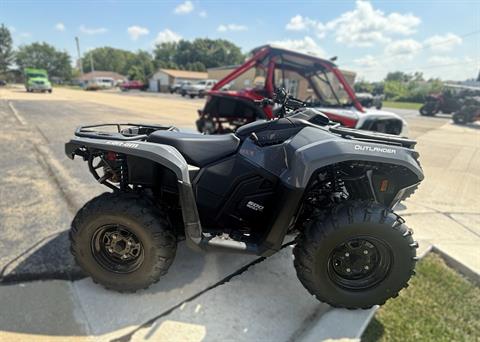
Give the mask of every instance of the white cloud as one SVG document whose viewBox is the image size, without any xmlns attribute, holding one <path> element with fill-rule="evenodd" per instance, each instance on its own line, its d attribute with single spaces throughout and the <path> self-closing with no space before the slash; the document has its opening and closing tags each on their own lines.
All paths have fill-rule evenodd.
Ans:
<svg viewBox="0 0 480 342">
<path fill-rule="evenodd" d="M 311 37 L 307 36 L 302 39 L 296 40 L 289 39 L 278 41 L 274 41 L 270 42 L 270 44 L 279 46 L 288 49 L 306 53 L 315 55 L 321 57 L 327 56 L 325 52 Z"/>
<path fill-rule="evenodd" d="M 432 36 L 424 41 L 425 46 L 429 47 L 432 51 L 441 52 L 451 51 L 454 47 L 462 44 L 462 38 L 452 33 L 448 33 L 444 35 L 436 35 Z"/>
<path fill-rule="evenodd" d="M 304 18 L 304 17 L 300 15 L 296 15 L 290 19 L 289 23 L 287 23 L 286 28 L 287 30 L 298 31 L 306 30 L 310 24 L 316 22 L 307 17 Z"/>
<path fill-rule="evenodd" d="M 415 54 L 422 48 L 422 44 L 412 39 L 406 39 L 404 40 L 400 40 L 389 43 L 386 47 L 384 51 L 386 56 L 399 55 L 399 59 L 412 59 Z"/>
<path fill-rule="evenodd" d="M 157 44 L 172 42 L 177 42 L 182 39 L 182 36 L 174 32 L 169 29 L 165 29 L 157 34 L 155 41 L 156 45 Z"/>
<path fill-rule="evenodd" d="M 370 68 L 375 67 L 379 65 L 379 63 L 378 59 L 373 56 L 369 54 L 365 55 L 365 56 L 354 60 L 354 63 L 359 66 L 362 67 Z"/>
<path fill-rule="evenodd" d="M 80 31 L 81 32 L 90 35 L 104 34 L 105 33 L 108 31 L 107 29 L 103 27 L 95 28 L 90 28 L 83 25 L 81 25 L 79 29 Z"/>
<path fill-rule="evenodd" d="M 13 26 L 9 26 L 8 28 L 11 33 L 15 33 L 16 32 L 16 28 Z"/>
<path fill-rule="evenodd" d="M 177 14 L 187 14 L 193 11 L 194 10 L 194 6 L 192 2 L 190 1 L 185 1 L 185 2 L 180 4 L 175 8 L 174 13 Z"/>
<path fill-rule="evenodd" d="M 249 28 L 248 27 L 244 25 L 230 24 L 222 25 L 224 24 L 218 26 L 217 31 L 221 32 L 234 31 L 245 31 Z"/>
<path fill-rule="evenodd" d="M 440 78 L 444 80 L 462 80 L 474 78 L 478 75 L 479 62 L 469 56 L 462 57 L 464 58 L 436 55 L 435 55 L 428 58 L 429 65 L 432 68 L 425 69 L 424 74 L 426 78 Z"/>
<path fill-rule="evenodd" d="M 33 35 L 29 32 L 22 32 L 17 35 L 21 38 L 29 38 Z"/>
<path fill-rule="evenodd" d="M 453 57 L 445 56 L 441 56 L 435 55 L 428 58 L 428 62 L 431 64 L 438 65 L 442 65 L 455 63 L 459 62 L 459 59 Z"/>
<path fill-rule="evenodd" d="M 207 12 L 204 10 L 203 10 L 199 12 L 199 16 L 203 18 L 206 18 L 207 16 Z"/>
<path fill-rule="evenodd" d="M 66 29 L 65 25 L 61 22 L 58 22 L 54 27 L 55 30 L 62 32 L 66 30 Z"/>
<path fill-rule="evenodd" d="M 296 15 L 290 19 L 288 24 L 287 22 L 286 29 L 292 31 L 309 31 L 311 30 L 315 32 L 318 38 L 323 38 L 326 33 L 326 29 L 325 25 L 308 17 L 304 17 L 300 15 Z"/>
<path fill-rule="evenodd" d="M 127 32 L 132 40 L 136 41 L 137 40 L 142 36 L 147 35 L 149 34 L 149 30 L 146 28 L 135 25 L 127 28 Z"/>
<path fill-rule="evenodd" d="M 315 32 L 320 39 L 328 32 L 333 32 L 337 42 L 348 46 L 367 47 L 374 45 L 376 43 L 386 43 L 392 40 L 392 35 L 409 35 L 415 33 L 417 26 L 422 22 L 419 18 L 410 13 L 404 14 L 393 12 L 389 14 L 374 8 L 370 2 L 357 0 L 355 9 L 344 13 L 338 17 L 324 24 L 316 20 L 298 15 L 292 17 L 286 27 L 287 30 L 300 31 L 305 30 Z"/>
</svg>

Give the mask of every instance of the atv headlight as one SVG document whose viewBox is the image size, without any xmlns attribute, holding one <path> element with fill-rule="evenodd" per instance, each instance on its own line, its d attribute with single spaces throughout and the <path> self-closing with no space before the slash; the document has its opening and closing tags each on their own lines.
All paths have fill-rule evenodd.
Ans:
<svg viewBox="0 0 480 342">
<path fill-rule="evenodd" d="M 400 135 L 406 137 L 408 137 L 409 133 L 409 129 L 407 121 L 402 118 L 402 129 Z"/>
</svg>

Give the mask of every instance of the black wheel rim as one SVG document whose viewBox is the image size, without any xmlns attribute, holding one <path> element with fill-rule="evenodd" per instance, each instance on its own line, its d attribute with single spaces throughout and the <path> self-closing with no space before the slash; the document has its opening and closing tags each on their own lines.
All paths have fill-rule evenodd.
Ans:
<svg viewBox="0 0 480 342">
<path fill-rule="evenodd" d="M 375 286 L 386 278 L 390 270 L 392 262 L 391 249 L 387 244 L 377 238 L 369 237 L 355 237 L 344 242 L 335 247 L 329 256 L 328 265 L 328 274 L 330 278 L 336 285 L 349 290 L 364 290 Z"/>
<path fill-rule="evenodd" d="M 134 233 L 126 227 L 121 225 L 112 224 L 99 227 L 95 232 L 91 241 L 91 248 L 92 254 L 96 261 L 105 269 L 111 272 L 118 273 L 130 273 L 138 269 L 144 261 L 144 248 L 142 243 Z"/>
</svg>

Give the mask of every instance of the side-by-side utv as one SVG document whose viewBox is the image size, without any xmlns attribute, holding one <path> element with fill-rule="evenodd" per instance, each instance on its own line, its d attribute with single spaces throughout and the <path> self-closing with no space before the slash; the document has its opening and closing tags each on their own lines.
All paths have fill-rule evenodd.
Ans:
<svg viewBox="0 0 480 342">
<path fill-rule="evenodd" d="M 352 86 L 355 75 L 350 72 L 341 71 L 332 61 L 267 44 L 252 50 L 252 57 L 231 72 L 217 83 L 208 94 L 206 103 L 203 109 L 199 111 L 199 118 L 197 122 L 197 129 L 201 132 L 209 134 L 217 134 L 233 132 L 243 125 L 259 119 L 271 119 L 276 117 L 280 106 L 268 106 L 261 108 L 255 105 L 255 101 L 264 98 L 273 98 L 275 90 L 279 88 L 286 88 L 289 93 L 305 102 L 307 106 L 319 110 L 331 120 L 337 122 L 346 127 L 404 136 L 408 134 L 406 121 L 394 113 L 373 108 L 364 108 L 356 96 Z M 227 86 L 228 90 L 222 90 Z"/>
</svg>

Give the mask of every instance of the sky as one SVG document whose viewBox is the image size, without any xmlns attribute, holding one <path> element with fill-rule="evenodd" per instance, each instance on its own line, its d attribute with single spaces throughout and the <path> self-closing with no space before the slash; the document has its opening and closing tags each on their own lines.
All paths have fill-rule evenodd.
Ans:
<svg viewBox="0 0 480 342">
<path fill-rule="evenodd" d="M 156 43 L 203 37 L 228 39 L 241 47 L 244 53 L 257 46 L 272 43 L 327 58 L 338 56 L 337 64 L 342 68 L 355 71 L 361 79 L 376 81 L 382 79 L 388 71 L 423 72 L 426 78 L 436 77 L 446 80 L 463 80 L 477 77 L 480 69 L 480 0 L 462 1 L 447 0 L 359 1 L 333 0 L 321 1 L 226 1 L 214 0 L 160 1 L 134 0 L 86 1 L 50 1 L 0 0 L 0 22 L 11 29 L 15 47 L 37 41 L 44 41 L 76 58 L 75 36 L 79 36 L 82 53 L 96 47 L 109 46 L 135 51 L 141 49 L 152 51 Z"/>
</svg>

